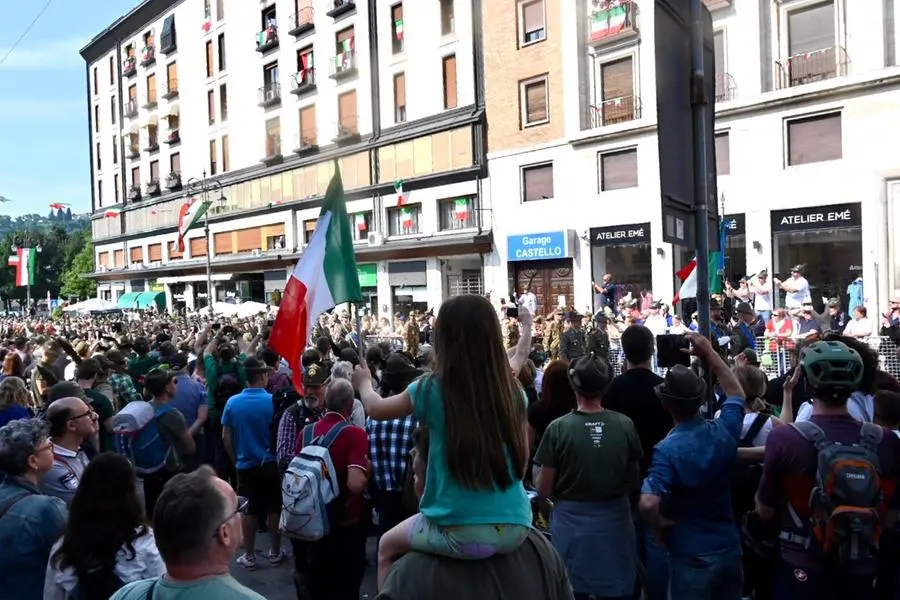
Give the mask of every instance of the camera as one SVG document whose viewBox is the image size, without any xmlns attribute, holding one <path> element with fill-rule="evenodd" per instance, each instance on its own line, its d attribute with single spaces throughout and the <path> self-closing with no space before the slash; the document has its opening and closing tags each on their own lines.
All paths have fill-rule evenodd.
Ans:
<svg viewBox="0 0 900 600">
<path fill-rule="evenodd" d="M 657 359 L 657 365 L 662 368 L 669 368 L 679 365 L 690 366 L 690 355 L 682 350 L 686 350 L 690 349 L 690 341 L 686 336 L 675 334 L 656 335 Z"/>
</svg>

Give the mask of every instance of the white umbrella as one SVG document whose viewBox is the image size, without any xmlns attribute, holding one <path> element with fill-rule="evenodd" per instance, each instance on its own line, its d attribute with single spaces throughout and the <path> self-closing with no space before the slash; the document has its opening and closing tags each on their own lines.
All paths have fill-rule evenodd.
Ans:
<svg viewBox="0 0 900 600">
<path fill-rule="evenodd" d="M 113 310 L 118 308 L 116 304 L 112 302 L 98 298 L 92 298 L 63 308 L 63 312 L 73 312 L 79 314 L 85 314 L 94 311 L 100 311 Z"/>
<path fill-rule="evenodd" d="M 215 315 L 220 316 L 232 317 L 237 313 L 238 305 L 225 302 L 215 302 L 213 305 Z M 208 315 L 209 311 L 208 307 L 204 307 L 197 312 L 203 315 Z"/>
<path fill-rule="evenodd" d="M 236 316 L 240 318 L 249 318 L 266 312 L 268 308 L 267 305 L 259 302 L 251 301 L 247 301 L 237 306 Z"/>
</svg>

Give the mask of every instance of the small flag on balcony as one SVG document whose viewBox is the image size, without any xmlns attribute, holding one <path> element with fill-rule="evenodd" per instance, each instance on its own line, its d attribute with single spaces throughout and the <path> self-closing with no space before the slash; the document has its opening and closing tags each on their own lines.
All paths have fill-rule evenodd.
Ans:
<svg viewBox="0 0 900 600">
<path fill-rule="evenodd" d="M 394 22 L 395 35 L 397 40 L 402 41 L 404 37 L 403 19 L 399 19 Z"/>
<path fill-rule="evenodd" d="M 364 213 L 357 213 L 354 217 L 355 223 L 358 231 L 363 232 L 367 231 L 367 225 Z"/>
<path fill-rule="evenodd" d="M 208 19 L 202 24 L 202 28 L 203 32 L 209 32 L 211 27 L 211 23 Z"/>
<path fill-rule="evenodd" d="M 413 219 L 412 212 L 406 208 L 402 208 L 400 214 L 401 227 L 404 229 L 412 229 L 413 225 Z"/>
<path fill-rule="evenodd" d="M 116 218 L 120 216 L 121 212 L 121 210 L 117 209 L 107 209 L 104 213 L 104 217 L 107 218 Z"/>
<path fill-rule="evenodd" d="M 596 41 L 620 32 L 626 27 L 628 14 L 630 6 L 630 2 L 624 2 L 617 5 L 609 5 L 605 8 L 594 12 L 591 17 L 590 31 L 591 41 Z"/>
<path fill-rule="evenodd" d="M 57 202 L 49 204 L 50 208 L 56 210 L 60 210 L 70 206 L 69 204 L 65 203 L 60 203 Z"/>
<path fill-rule="evenodd" d="M 395 192 L 396 196 L 396 202 L 397 206 L 403 206 L 409 203 L 409 196 L 404 193 L 403 185 L 403 181 L 397 181 L 394 185 Z"/>
<path fill-rule="evenodd" d="M 468 199 L 464 198 L 460 198 L 455 201 L 455 215 L 456 219 L 460 221 L 464 221 L 468 219 L 469 213 L 469 203 Z"/>
</svg>

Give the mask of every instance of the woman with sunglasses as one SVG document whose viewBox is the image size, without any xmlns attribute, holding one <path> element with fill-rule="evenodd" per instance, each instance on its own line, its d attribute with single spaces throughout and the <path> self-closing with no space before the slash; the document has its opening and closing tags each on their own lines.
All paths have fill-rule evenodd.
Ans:
<svg viewBox="0 0 900 600">
<path fill-rule="evenodd" d="M 58 498 L 42 495 L 37 484 L 50 471 L 54 462 L 52 444 L 48 438 L 49 431 L 45 422 L 39 419 L 18 419 L 0 428 L 0 523 L 0 566 L 0 596 L 20 600 L 38 600 L 42 599 L 46 566 L 53 542 L 63 533 L 68 512 L 65 503 Z"/>
<path fill-rule="evenodd" d="M 94 458 L 84 471 L 80 484 L 71 504 L 69 519 L 65 534 L 53 548 L 48 566 L 44 591 L 44 600 L 107 600 L 117 590 L 129 582 L 157 577 L 165 573 L 165 568 L 145 516 L 143 504 L 136 491 L 136 478 L 130 462 L 122 454 L 104 453 Z"/>
</svg>

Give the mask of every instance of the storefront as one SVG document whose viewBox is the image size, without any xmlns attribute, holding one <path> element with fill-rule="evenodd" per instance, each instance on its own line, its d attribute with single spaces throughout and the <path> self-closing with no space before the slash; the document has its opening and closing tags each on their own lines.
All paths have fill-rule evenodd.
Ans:
<svg viewBox="0 0 900 600">
<path fill-rule="evenodd" d="M 283 295 L 287 280 L 287 271 L 283 269 L 264 271 L 263 275 L 265 302 L 269 304 L 279 304 L 273 300 L 279 301 L 279 295 Z"/>
<path fill-rule="evenodd" d="M 547 315 L 558 307 L 572 307 L 574 303 L 574 284 L 572 259 L 575 247 L 575 232 L 571 230 L 558 231 L 507 236 L 507 258 L 512 283 L 515 289 L 509 291 L 519 295 L 527 286 L 537 296 L 537 315 Z"/>
<path fill-rule="evenodd" d="M 391 291 L 393 311 L 407 317 L 412 310 L 423 312 L 428 309 L 427 270 L 427 263 L 423 260 L 395 262 L 388 263 L 388 278 Z"/>
<path fill-rule="evenodd" d="M 377 314 L 378 309 L 377 294 L 377 264 L 373 263 L 367 264 L 358 264 L 357 269 L 358 279 L 362 295 L 362 302 L 361 306 L 365 308 L 367 314 Z"/>
<path fill-rule="evenodd" d="M 736 287 L 740 279 L 747 275 L 746 222 L 745 214 L 739 213 L 724 216 L 723 222 L 725 233 L 724 274 L 726 280 Z"/>
<path fill-rule="evenodd" d="M 771 212 L 771 221 L 774 275 L 782 279 L 790 278 L 790 269 L 795 265 L 805 265 L 804 275 L 809 282 L 813 303 L 820 312 L 823 308 L 822 298 L 839 297 L 847 307 L 846 288 L 862 272 L 862 244 L 861 205 L 857 202 Z M 784 296 L 783 291 L 778 298 L 779 306 L 783 306 Z"/>
<path fill-rule="evenodd" d="M 591 250 L 591 266 L 592 280 L 599 283 L 605 274 L 611 274 L 614 283 L 620 286 L 617 296 L 622 297 L 629 293 L 635 298 L 639 298 L 642 292 L 652 289 L 651 242 L 649 222 L 643 223 L 596 227 L 590 229 Z"/>
</svg>

